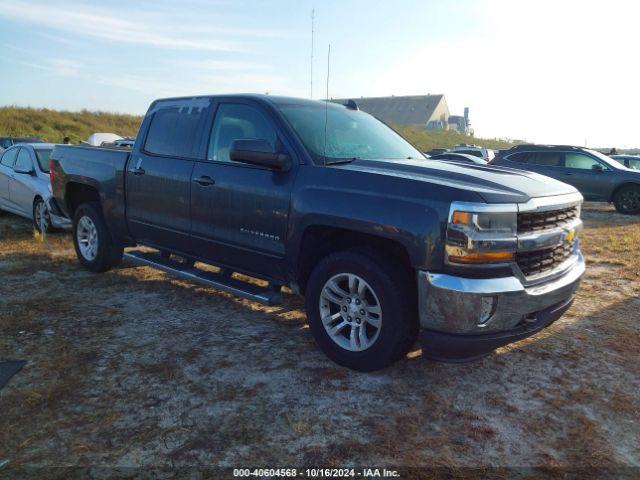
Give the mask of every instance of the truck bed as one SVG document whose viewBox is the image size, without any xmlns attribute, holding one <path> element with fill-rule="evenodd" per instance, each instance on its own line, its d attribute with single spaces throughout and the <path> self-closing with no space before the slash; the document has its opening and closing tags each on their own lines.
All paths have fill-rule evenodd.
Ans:
<svg viewBox="0 0 640 480">
<path fill-rule="evenodd" d="M 98 194 L 105 218 L 113 232 L 126 233 L 124 187 L 124 174 L 131 152 L 127 149 L 87 146 L 56 145 L 51 155 L 50 159 L 53 176 L 52 188 L 56 204 L 65 216 L 72 217 L 71 210 L 64 195 L 68 185 L 72 183 L 82 188 L 91 188 Z"/>
</svg>

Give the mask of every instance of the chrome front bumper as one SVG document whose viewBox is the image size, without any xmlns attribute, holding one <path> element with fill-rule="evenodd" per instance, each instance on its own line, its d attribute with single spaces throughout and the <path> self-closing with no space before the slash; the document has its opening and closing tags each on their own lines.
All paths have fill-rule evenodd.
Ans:
<svg viewBox="0 0 640 480">
<path fill-rule="evenodd" d="M 537 314 L 563 302 L 571 300 L 585 271 L 585 261 L 579 249 L 563 273 L 548 281 L 526 287 L 517 276 L 484 279 L 464 278 L 450 275 L 420 271 L 418 275 L 420 325 L 424 329 L 451 334 L 476 335 L 509 331 L 537 320 Z"/>
</svg>

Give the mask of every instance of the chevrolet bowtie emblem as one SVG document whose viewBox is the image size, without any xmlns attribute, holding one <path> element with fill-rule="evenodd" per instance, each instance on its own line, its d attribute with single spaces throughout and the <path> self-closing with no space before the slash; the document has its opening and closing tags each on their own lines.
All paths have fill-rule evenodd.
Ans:
<svg viewBox="0 0 640 480">
<path fill-rule="evenodd" d="M 564 238 L 565 242 L 569 243 L 573 241 L 576 235 L 576 233 L 575 229 L 571 229 L 573 230 L 570 230 L 566 233 Z"/>
</svg>

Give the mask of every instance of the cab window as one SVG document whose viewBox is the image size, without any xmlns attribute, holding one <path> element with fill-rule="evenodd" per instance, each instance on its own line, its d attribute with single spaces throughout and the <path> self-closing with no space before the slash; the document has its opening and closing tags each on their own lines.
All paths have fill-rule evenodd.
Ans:
<svg viewBox="0 0 640 480">
<path fill-rule="evenodd" d="M 230 162 L 229 153 L 234 140 L 243 139 L 258 139 L 267 141 L 271 147 L 275 149 L 276 139 L 276 131 L 263 113 L 255 107 L 242 104 L 221 104 L 217 110 L 209 142 L 207 158 L 212 161 Z"/>
<path fill-rule="evenodd" d="M 204 108 L 186 107 L 168 107 L 159 109 L 154 115 L 150 124 L 144 148 L 146 152 L 159 155 L 189 158 L 194 157 L 194 151 L 199 124 L 205 112 Z"/>
</svg>

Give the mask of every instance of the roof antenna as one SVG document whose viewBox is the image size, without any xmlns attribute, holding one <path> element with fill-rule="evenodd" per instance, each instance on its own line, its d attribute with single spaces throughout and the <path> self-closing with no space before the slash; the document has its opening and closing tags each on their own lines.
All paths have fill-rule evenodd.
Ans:
<svg viewBox="0 0 640 480">
<path fill-rule="evenodd" d="M 326 167 L 327 154 L 326 156 L 327 150 L 326 151 L 327 143 L 327 136 L 328 114 L 329 90 L 330 65 L 330 58 L 331 46 L 330 43 L 328 47 L 327 64 L 327 69 L 326 88 L 325 111 L 325 120 L 324 143 L 324 164 Z"/>
<path fill-rule="evenodd" d="M 314 49 L 314 29 L 315 9 L 312 9 L 311 16 L 311 44 L 310 67 L 310 98 L 313 99 L 313 71 Z"/>
</svg>

